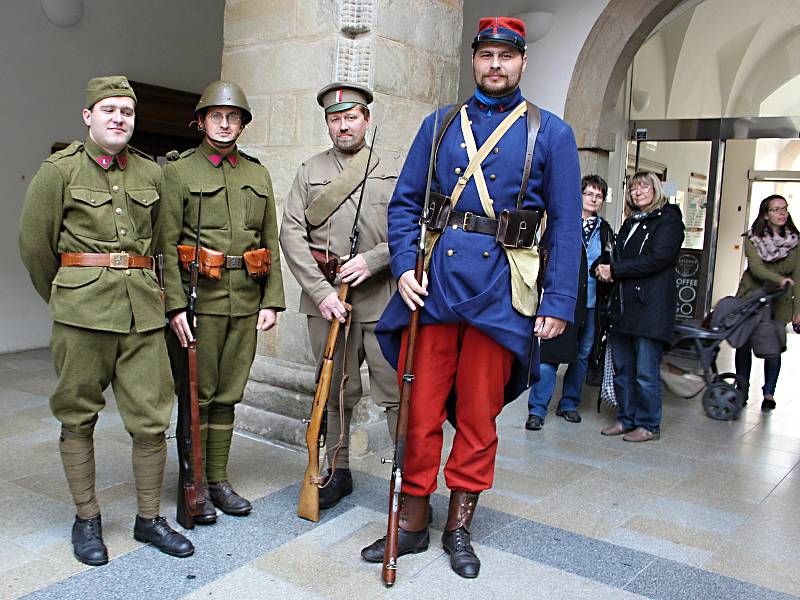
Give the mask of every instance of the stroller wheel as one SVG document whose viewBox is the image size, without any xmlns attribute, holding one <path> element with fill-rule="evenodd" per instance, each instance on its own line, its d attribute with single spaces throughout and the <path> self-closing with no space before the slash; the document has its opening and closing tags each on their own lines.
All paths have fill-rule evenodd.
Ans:
<svg viewBox="0 0 800 600">
<path fill-rule="evenodd" d="M 703 398 L 703 407 L 707 415 L 713 419 L 717 420 L 726 421 L 736 418 L 744 405 L 744 394 L 734 386 L 723 381 L 717 381 L 709 386 L 705 392 Z"/>
</svg>

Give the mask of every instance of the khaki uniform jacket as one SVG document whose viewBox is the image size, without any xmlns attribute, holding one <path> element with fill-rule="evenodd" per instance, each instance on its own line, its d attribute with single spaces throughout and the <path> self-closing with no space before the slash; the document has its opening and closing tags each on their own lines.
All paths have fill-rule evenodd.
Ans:
<svg viewBox="0 0 800 600">
<path fill-rule="evenodd" d="M 66 252 L 89 253 L 125 253 L 144 256 L 152 254 L 151 244 L 159 206 L 159 166 L 145 155 L 127 147 L 113 159 L 88 138 L 84 143 L 76 142 L 49 157 L 31 181 L 27 191 L 22 213 L 19 239 L 21 256 L 36 290 L 49 305 L 50 316 L 56 322 L 89 329 L 129 334 L 132 322 L 139 333 L 164 327 L 164 320 L 159 288 L 153 271 L 149 269 L 114 269 L 106 267 L 60 267 L 60 254 Z"/>
<path fill-rule="evenodd" d="M 304 211 L 309 205 L 342 171 L 349 157 L 331 148 L 312 157 L 303 163 L 298 171 L 286 201 L 281 228 L 280 240 L 287 263 L 302 289 L 299 310 L 306 315 L 321 316 L 317 305 L 327 296 L 337 290 L 326 281 L 309 250 L 327 251 L 339 257 L 348 255 L 350 251 L 350 237 L 361 187 L 357 188 L 343 204 L 320 226 L 313 228 L 307 223 Z M 359 220 L 360 232 L 358 253 L 362 254 L 372 275 L 358 286 L 351 289 L 348 302 L 353 305 L 352 322 L 377 322 L 397 286 L 389 269 L 389 253 L 387 241 L 387 210 L 402 164 L 399 154 L 381 151 L 375 149 L 372 161 L 378 158 L 378 163 L 368 177 Z"/>
<path fill-rule="evenodd" d="M 198 209 L 202 192 L 201 225 L 201 246 L 239 257 L 247 251 L 264 247 L 271 251 L 271 271 L 266 278 L 258 280 L 251 278 L 245 269 L 223 269 L 221 279 L 217 281 L 198 277 L 197 313 L 237 317 L 252 315 L 264 308 L 285 309 L 277 231 L 276 208 L 269 172 L 259 162 L 236 149 L 227 157 L 221 159 L 217 151 L 204 140 L 198 148 L 185 151 L 177 160 L 168 163 L 163 170 L 161 185 L 164 199 L 157 247 L 165 254 L 166 311 L 169 313 L 186 308 L 190 274 L 179 265 L 177 245 L 195 245 Z"/>
</svg>

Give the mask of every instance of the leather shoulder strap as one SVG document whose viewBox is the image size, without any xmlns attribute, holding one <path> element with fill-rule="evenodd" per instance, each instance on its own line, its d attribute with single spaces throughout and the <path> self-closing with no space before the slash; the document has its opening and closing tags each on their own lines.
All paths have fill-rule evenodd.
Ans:
<svg viewBox="0 0 800 600">
<path fill-rule="evenodd" d="M 539 107 L 527 101 L 527 117 L 528 131 L 526 155 L 521 187 L 518 196 L 516 206 L 518 210 L 522 208 L 522 204 L 527 190 L 527 186 L 529 179 L 535 145 L 541 123 L 541 113 Z"/>
<path fill-rule="evenodd" d="M 451 106 L 443 119 L 439 130 L 436 134 L 436 139 L 434 155 L 433 170 L 433 177 L 436 178 L 436 166 L 438 159 L 438 153 L 441 142 L 446 131 L 449 126 L 455 119 L 462 107 L 466 105 L 466 101 L 455 104 Z"/>
</svg>

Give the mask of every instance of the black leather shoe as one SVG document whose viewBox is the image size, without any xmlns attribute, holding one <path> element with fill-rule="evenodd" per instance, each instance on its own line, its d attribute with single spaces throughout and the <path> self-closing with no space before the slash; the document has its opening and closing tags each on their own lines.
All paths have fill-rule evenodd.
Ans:
<svg viewBox="0 0 800 600">
<path fill-rule="evenodd" d="M 207 487 L 204 506 L 201 514 L 193 517 L 194 523 L 201 525 L 210 525 L 216 523 L 217 519 L 217 514 L 209 492 Z"/>
<path fill-rule="evenodd" d="M 349 469 L 336 469 L 333 474 L 332 481 L 328 482 L 331 477 L 329 468 L 326 480 L 326 486 L 319 489 L 319 509 L 327 509 L 333 507 L 344 497 L 353 493 L 353 482 L 351 473 Z"/>
<path fill-rule="evenodd" d="M 134 528 L 134 539 L 143 543 L 150 543 L 164 553 L 181 558 L 191 556 L 194 552 L 194 546 L 186 537 L 172 529 L 165 518 L 161 516 L 151 519 L 143 518 L 137 515 Z"/>
<path fill-rule="evenodd" d="M 541 430 L 543 425 L 544 421 L 541 416 L 535 415 L 529 415 L 529 416 L 525 424 L 525 429 L 533 431 Z"/>
<path fill-rule="evenodd" d="M 466 578 L 477 578 L 480 568 L 480 561 L 471 545 L 470 534 L 463 526 L 458 529 L 453 531 L 444 531 L 442 538 L 443 549 L 450 555 L 450 560 L 451 568 L 460 576 Z"/>
<path fill-rule="evenodd" d="M 101 517 L 99 516 L 88 519 L 83 519 L 77 516 L 73 525 L 71 537 L 72 541 L 74 554 L 77 560 L 85 564 L 92 566 L 98 566 L 107 564 L 108 560 L 108 552 L 102 538 L 102 532 Z"/>
<path fill-rule="evenodd" d="M 399 527 L 398 544 L 398 558 L 405 555 L 421 553 L 427 550 L 429 546 L 429 531 L 427 527 L 421 531 L 411 532 Z M 382 563 L 384 559 L 385 548 L 386 544 L 386 537 L 384 536 L 370 545 L 362 549 L 361 555 L 364 560 L 371 563 Z"/>
<path fill-rule="evenodd" d="M 238 516 L 244 516 L 250 513 L 252 506 L 249 501 L 236 493 L 228 481 L 222 481 L 215 483 L 208 483 L 208 489 L 213 505 L 220 509 L 227 514 Z"/>
<path fill-rule="evenodd" d="M 774 398 L 764 398 L 761 405 L 761 410 L 764 411 L 774 410 L 776 407 L 776 403 Z"/>
<path fill-rule="evenodd" d="M 567 410 L 563 411 L 559 409 L 556 411 L 556 415 L 562 417 L 567 421 L 573 423 L 579 423 L 583 420 L 577 410 Z"/>
</svg>

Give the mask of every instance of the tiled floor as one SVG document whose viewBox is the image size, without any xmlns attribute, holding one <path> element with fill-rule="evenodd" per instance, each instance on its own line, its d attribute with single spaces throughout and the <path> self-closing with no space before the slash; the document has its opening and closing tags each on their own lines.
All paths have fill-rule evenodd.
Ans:
<svg viewBox="0 0 800 600">
<path fill-rule="evenodd" d="M 640 445 L 600 436 L 599 429 L 614 418 L 607 412 L 595 414 L 590 392 L 584 397 L 583 424 L 570 424 L 551 414 L 540 432 L 524 431 L 525 402 L 510 404 L 499 418 L 500 443 L 494 489 L 482 495 L 473 531 L 483 566 L 478 580 L 461 580 L 450 571 L 439 540 L 446 512 L 446 495 L 436 494 L 430 551 L 401 559 L 396 588 L 387 590 L 380 585 L 379 566 L 363 564 L 357 551 L 385 531 L 386 468 L 374 454 L 353 461 L 357 491 L 314 525 L 294 516 L 296 495 L 305 460 L 302 453 L 239 436 L 234 441 L 231 478 L 242 493 L 256 500 L 253 514 L 245 518 L 221 517 L 217 525 L 189 532 L 197 547 L 196 556 L 183 560 L 169 558 L 131 539 L 135 503 L 130 468 L 130 445 L 112 401 L 102 414 L 96 435 L 98 487 L 106 541 L 113 559 L 105 568 L 86 568 L 72 558 L 69 534 L 73 511 L 57 454 L 57 423 L 50 415 L 46 401 L 55 379 L 47 351 L 0 355 L 0 598 L 220 598 L 538 598 L 623 599 L 783 598 L 800 596 L 800 401 L 798 372 L 800 337 L 791 336 L 777 392 L 778 410 L 762 415 L 757 397 L 736 422 L 715 422 L 704 415 L 699 401 L 666 396 L 662 440 Z M 173 517 L 176 474 L 174 451 L 171 446 L 162 512 Z M 753 389 L 760 385 L 760 373 L 754 372 Z M 729 352 L 721 357 L 722 367 L 731 361 Z"/>
</svg>

